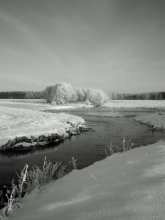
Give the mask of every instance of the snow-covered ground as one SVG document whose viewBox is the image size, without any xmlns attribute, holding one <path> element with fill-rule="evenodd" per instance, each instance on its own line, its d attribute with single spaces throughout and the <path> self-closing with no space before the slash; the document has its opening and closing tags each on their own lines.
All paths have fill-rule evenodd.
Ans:
<svg viewBox="0 0 165 220">
<path fill-rule="evenodd" d="M 42 192 L 34 191 L 29 195 L 25 196 L 23 200 L 22 207 L 16 210 L 10 219 L 15 220 L 52 220 L 56 219 L 63 220 L 105 220 L 109 219 L 116 220 L 157 220 L 155 219 L 165 220 L 165 214 L 164 208 L 165 200 L 165 183 L 164 179 L 165 175 L 165 142 L 159 142 L 159 143 L 144 147 L 131 150 L 124 153 L 117 153 L 106 159 L 98 162 L 93 165 L 82 170 L 76 170 L 63 178 L 58 180 L 54 183 L 48 184 Z"/>
<path fill-rule="evenodd" d="M 0 106 L 5 106 L 18 108 L 36 110 L 48 110 L 52 109 L 56 110 L 67 109 L 86 108 L 94 107 L 94 106 L 88 103 L 72 103 L 64 105 L 59 105 L 47 104 L 44 99 L 0 99 Z M 116 108 L 133 109 L 137 108 L 144 109 L 148 108 L 155 109 L 165 109 L 165 100 L 110 100 L 110 101 L 104 104 L 103 107 L 110 108 Z"/>
<path fill-rule="evenodd" d="M 165 110 L 165 100 L 111 100 L 107 103 L 103 105 L 106 107 L 111 108 L 156 108 L 160 109 L 164 108 Z"/>
<path fill-rule="evenodd" d="M 14 108 L 27 109 L 38 111 L 51 110 L 61 110 L 68 109 L 85 108 L 89 108 L 94 106 L 87 103 L 72 103 L 64 105 L 58 105 L 48 104 L 42 99 L 0 99 L 0 107 L 3 106 L 10 107 Z"/>
<path fill-rule="evenodd" d="M 40 104 L 44 104 L 48 102 L 44 99 L 0 99 L 0 101 L 4 102 L 11 101 L 9 102 L 23 103 L 31 103 L 38 104 L 36 103 Z"/>
<path fill-rule="evenodd" d="M 153 127 L 154 128 L 165 129 L 165 113 L 163 112 L 161 113 L 138 113 L 136 117 L 134 119 L 139 122 L 146 124 Z"/>
<path fill-rule="evenodd" d="M 35 111 L 8 107 L 0 106 L 0 148 L 3 149 L 19 147 L 21 143 L 25 147 L 36 145 L 43 145 L 50 142 L 49 138 L 51 137 L 53 141 L 57 141 L 61 138 L 64 139 L 72 133 L 78 133 L 80 129 L 85 128 L 86 125 L 84 120 L 80 117 L 62 113 L 55 114 L 53 113 Z"/>
</svg>

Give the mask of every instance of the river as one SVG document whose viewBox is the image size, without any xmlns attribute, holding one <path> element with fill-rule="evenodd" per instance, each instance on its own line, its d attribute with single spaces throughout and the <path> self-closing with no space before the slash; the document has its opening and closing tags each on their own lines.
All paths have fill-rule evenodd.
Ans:
<svg viewBox="0 0 165 220">
<path fill-rule="evenodd" d="M 127 140 L 130 139 L 134 143 L 136 148 L 137 147 L 142 145 L 146 145 L 165 139 L 165 133 L 157 131 L 153 132 L 148 126 L 141 124 L 133 120 L 131 116 L 133 112 L 128 113 L 124 112 L 124 117 L 110 117 L 108 111 L 104 109 L 95 110 L 95 109 L 84 109 L 79 110 L 71 110 L 66 112 L 76 115 L 81 116 L 86 120 L 90 130 L 79 135 L 74 136 L 70 139 L 62 143 L 57 146 L 52 146 L 48 148 L 33 151 L 33 152 L 16 153 L 12 153 L 0 154 L 0 187 L 5 184 L 8 185 L 10 184 L 13 178 L 17 179 L 16 171 L 18 174 L 27 162 L 31 166 L 36 165 L 34 164 L 41 166 L 43 163 L 45 155 L 48 161 L 49 160 L 54 163 L 59 161 L 68 166 L 72 166 L 69 162 L 73 156 L 77 161 L 77 165 L 78 169 L 80 169 L 88 166 L 99 160 L 103 159 L 106 155 L 105 151 L 111 142 L 117 146 L 121 146 L 122 141 L 124 136 Z"/>
</svg>

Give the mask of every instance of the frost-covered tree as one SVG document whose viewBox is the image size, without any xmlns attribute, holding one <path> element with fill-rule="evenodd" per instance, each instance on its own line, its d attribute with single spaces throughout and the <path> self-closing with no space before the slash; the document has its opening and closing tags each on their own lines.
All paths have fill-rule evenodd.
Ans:
<svg viewBox="0 0 165 220">
<path fill-rule="evenodd" d="M 73 88 L 71 84 L 65 83 L 59 83 L 53 86 L 50 86 L 45 89 L 45 97 L 47 101 L 47 102 L 57 104 L 63 104 L 73 102 L 82 102 L 87 101 L 96 106 L 98 106 L 103 105 L 107 100 L 108 102 L 109 98 L 107 94 L 101 90 L 92 89 L 80 88 L 76 88 L 78 89 Z"/>
<path fill-rule="evenodd" d="M 109 98 L 107 94 L 101 90 L 92 89 L 88 89 L 87 92 L 87 100 L 89 100 L 92 104 L 96 106 L 100 106 L 102 105 L 109 100 Z"/>
<path fill-rule="evenodd" d="M 76 102 L 77 100 L 77 93 L 76 91 L 70 84 L 66 83 L 59 83 L 55 85 L 47 87 L 45 91 L 45 97 L 47 101 L 48 102 L 50 103 L 63 104 L 71 102 Z"/>
<path fill-rule="evenodd" d="M 44 90 L 43 94 L 45 95 L 43 95 L 46 100 L 48 103 L 52 103 L 53 99 L 54 96 L 52 91 L 54 86 L 49 86 Z"/>
<path fill-rule="evenodd" d="M 54 86 L 52 90 L 53 98 L 52 102 L 58 104 L 64 104 L 68 102 L 68 99 L 66 89 L 62 84 L 56 84 L 58 85 Z"/>
<path fill-rule="evenodd" d="M 87 89 L 85 88 L 76 88 L 77 98 L 79 102 L 82 102 L 87 100 Z"/>
<path fill-rule="evenodd" d="M 57 103 L 58 104 L 62 104 L 70 102 L 76 102 L 77 100 L 77 95 L 76 91 L 70 84 L 66 83 L 60 83 L 56 85 L 56 89 L 54 93 L 55 95 L 53 101 Z"/>
</svg>

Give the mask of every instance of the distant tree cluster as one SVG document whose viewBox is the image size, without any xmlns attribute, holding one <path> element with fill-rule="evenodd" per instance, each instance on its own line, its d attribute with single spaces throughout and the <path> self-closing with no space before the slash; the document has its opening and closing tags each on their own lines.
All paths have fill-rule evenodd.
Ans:
<svg viewBox="0 0 165 220">
<path fill-rule="evenodd" d="M 111 98 L 111 99 L 116 100 L 165 100 L 165 92 L 152 92 L 150 93 L 131 94 L 126 94 L 112 93 Z"/>
<path fill-rule="evenodd" d="M 0 92 L 0 99 L 45 99 L 49 103 L 60 104 L 64 104 L 72 102 L 88 102 L 96 106 L 100 106 L 102 105 L 109 100 L 109 98 L 107 94 L 101 90 L 84 88 L 73 88 L 71 84 L 63 82 L 64 83 L 58 83 L 52 86 L 48 86 L 45 90 L 40 92 L 36 91 L 14 91 Z"/>
<path fill-rule="evenodd" d="M 107 94 L 101 90 L 92 89 L 82 88 L 73 88 L 72 85 L 64 82 L 65 83 L 58 83 L 55 85 L 47 87 L 44 92 L 44 96 L 48 103 L 63 104 L 73 102 L 82 102 L 86 101 L 96 106 L 101 106 L 101 105 L 109 100 L 109 98 Z"/>
<path fill-rule="evenodd" d="M 6 92 L 0 92 L 0 99 L 42 99 L 43 97 L 43 92 L 33 91 L 8 91 Z"/>
</svg>

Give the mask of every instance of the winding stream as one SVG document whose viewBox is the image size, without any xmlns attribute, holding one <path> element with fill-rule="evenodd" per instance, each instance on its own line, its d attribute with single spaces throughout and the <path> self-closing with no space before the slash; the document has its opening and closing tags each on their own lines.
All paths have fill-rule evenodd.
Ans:
<svg viewBox="0 0 165 220">
<path fill-rule="evenodd" d="M 106 157 L 105 150 L 106 148 L 111 142 L 117 146 L 121 146 L 123 138 L 130 139 L 134 142 L 136 147 L 153 143 L 161 139 L 165 139 L 165 133 L 156 131 L 157 132 L 153 132 L 150 128 L 135 121 L 125 113 L 125 117 L 109 117 L 108 112 L 103 109 L 101 109 L 98 111 L 91 109 L 82 109 L 80 110 L 71 110 L 66 112 L 76 115 L 81 116 L 87 121 L 88 125 L 91 129 L 87 132 L 85 132 L 77 136 L 73 136 L 70 140 L 67 140 L 63 143 L 57 146 L 51 147 L 46 149 L 38 150 L 32 152 L 15 154 L 17 153 L 0 154 L 0 187 L 5 184 L 7 185 L 10 184 L 13 178 L 17 178 L 16 171 L 19 173 L 26 163 L 30 165 L 42 165 L 45 156 L 52 162 L 60 161 L 68 166 L 71 166 L 69 162 L 71 159 L 73 157 L 77 159 L 77 165 L 79 169 L 86 167 L 95 162 L 102 159 Z"/>
</svg>

